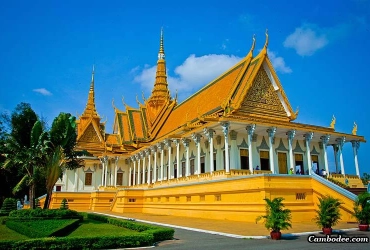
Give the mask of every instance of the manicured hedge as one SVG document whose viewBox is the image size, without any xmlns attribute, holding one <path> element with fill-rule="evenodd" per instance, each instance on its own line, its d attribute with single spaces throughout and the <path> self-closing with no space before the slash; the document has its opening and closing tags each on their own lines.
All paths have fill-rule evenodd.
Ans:
<svg viewBox="0 0 370 250">
<path fill-rule="evenodd" d="M 68 219 L 77 218 L 81 220 L 82 220 L 82 216 L 76 211 L 67 209 L 23 209 L 21 210 L 17 210 L 10 212 L 9 217 L 9 219 L 30 220 L 31 219 Z"/>
<path fill-rule="evenodd" d="M 12 220 L 6 220 L 6 226 L 11 229 L 19 233 L 27 236 L 31 238 L 38 238 L 56 236 L 62 236 L 66 235 L 74 229 L 78 227 L 79 223 L 79 219 L 59 219 L 55 220 L 50 219 L 46 220 L 32 220 L 28 221 Z"/>
<path fill-rule="evenodd" d="M 15 210 L 16 212 L 17 208 L 17 200 L 13 198 L 6 198 L 3 203 L 0 214 L 2 215 L 0 216 L 5 216 L 9 215 L 10 212 Z"/>
<path fill-rule="evenodd" d="M 119 248 L 138 247 L 152 245 L 153 243 L 153 236 L 146 233 L 141 233 L 143 234 L 120 236 L 90 237 L 79 237 L 71 238 L 67 237 L 59 238 L 54 237 L 48 238 L 35 239 L 20 241 L 0 241 L 0 249 L 18 249 L 22 250 L 37 249 L 96 249 Z"/>
<path fill-rule="evenodd" d="M 106 216 L 99 215 L 95 214 L 88 214 L 88 218 L 90 219 L 97 220 L 121 227 L 127 228 L 135 231 L 149 233 L 154 236 L 154 240 L 155 242 L 172 239 L 174 234 L 174 229 L 157 226 L 154 226 L 138 222 L 121 219 L 113 218 Z"/>
</svg>

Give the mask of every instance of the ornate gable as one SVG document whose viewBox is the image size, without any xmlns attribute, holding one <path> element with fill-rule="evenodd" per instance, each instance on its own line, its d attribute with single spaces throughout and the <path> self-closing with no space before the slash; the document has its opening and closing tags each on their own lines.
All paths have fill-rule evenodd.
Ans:
<svg viewBox="0 0 370 250">
<path fill-rule="evenodd" d="M 90 123 L 87 127 L 83 133 L 80 137 L 78 141 L 85 142 L 100 143 L 101 141 L 99 137 L 98 133 L 95 129 L 92 123 Z"/>
<path fill-rule="evenodd" d="M 286 113 L 277 92 L 271 82 L 267 75 L 266 71 L 262 68 L 260 68 L 255 79 L 253 84 L 249 90 L 245 98 L 242 103 L 241 108 L 238 110 L 241 112 L 249 112 L 253 113 L 258 112 L 273 114 L 275 116 L 279 116 L 286 117 Z"/>
</svg>

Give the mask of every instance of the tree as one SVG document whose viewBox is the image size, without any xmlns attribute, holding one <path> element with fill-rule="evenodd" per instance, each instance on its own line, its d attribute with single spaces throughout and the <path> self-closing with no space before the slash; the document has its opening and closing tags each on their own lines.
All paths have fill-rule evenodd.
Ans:
<svg viewBox="0 0 370 250">
<path fill-rule="evenodd" d="M 32 109 L 30 105 L 26 103 L 21 103 L 16 106 L 15 111 L 13 111 L 10 120 L 10 133 L 6 136 L 4 150 L 6 159 L 3 168 L 9 171 L 17 171 L 18 181 L 13 190 L 13 194 L 19 193 L 24 187 L 29 187 L 30 207 L 33 208 L 33 203 L 35 195 L 35 187 L 41 178 L 40 169 L 45 161 L 45 153 L 48 147 L 47 140 L 48 136 L 43 127 L 42 122 L 38 120 L 36 113 Z"/>
<path fill-rule="evenodd" d="M 68 113 L 60 113 L 59 116 L 54 119 L 50 132 L 50 141 L 53 146 L 53 150 L 48 156 L 48 160 L 45 169 L 46 185 L 47 193 L 44 205 L 44 209 L 49 207 L 51 197 L 54 186 L 58 179 L 62 177 L 63 169 L 73 169 L 77 168 L 81 166 L 82 160 L 78 159 L 75 151 L 74 150 L 75 148 L 77 135 L 76 130 L 75 117 Z"/>
<path fill-rule="evenodd" d="M 363 174 L 363 175 L 361 179 L 364 185 L 368 185 L 368 183 L 370 180 L 370 174 L 364 173 Z"/>
</svg>

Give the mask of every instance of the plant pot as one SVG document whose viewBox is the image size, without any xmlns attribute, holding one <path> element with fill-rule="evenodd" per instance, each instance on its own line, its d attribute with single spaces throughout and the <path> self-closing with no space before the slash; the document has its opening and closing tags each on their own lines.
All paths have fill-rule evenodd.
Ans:
<svg viewBox="0 0 370 250">
<path fill-rule="evenodd" d="M 359 230 L 362 231 L 368 231 L 369 229 L 369 225 L 365 224 L 359 224 Z"/>
<path fill-rule="evenodd" d="M 326 235 L 331 235 L 332 233 L 332 228 L 322 228 L 323 233 Z"/>
<path fill-rule="evenodd" d="M 270 232 L 271 239 L 276 240 L 280 240 L 281 238 L 281 232 L 271 231 L 273 232 Z"/>
</svg>

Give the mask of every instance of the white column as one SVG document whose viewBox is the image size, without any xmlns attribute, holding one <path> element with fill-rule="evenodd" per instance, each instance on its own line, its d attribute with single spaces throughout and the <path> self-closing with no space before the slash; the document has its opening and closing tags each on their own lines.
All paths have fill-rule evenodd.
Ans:
<svg viewBox="0 0 370 250">
<path fill-rule="evenodd" d="M 175 143 L 176 147 L 176 157 L 177 173 L 177 178 L 181 177 L 182 175 L 180 163 L 180 140 L 178 139 L 174 139 L 173 142 Z"/>
<path fill-rule="evenodd" d="M 139 153 L 137 156 L 138 164 L 138 168 L 137 172 L 138 170 L 137 179 L 137 185 L 140 185 L 141 183 L 141 157 Z"/>
<path fill-rule="evenodd" d="M 147 175 L 147 183 L 148 185 L 151 184 L 151 178 L 150 180 L 151 173 L 150 175 L 151 171 L 151 158 L 150 149 L 146 149 L 145 151 L 146 155 L 148 158 L 148 163 L 147 170 L 148 168 Z"/>
<path fill-rule="evenodd" d="M 294 173 L 296 171 L 294 162 L 293 145 L 293 140 L 295 136 L 296 132 L 295 130 L 291 130 L 286 133 L 288 137 L 288 141 L 289 157 L 289 167 L 288 171 L 292 168 L 294 169 Z"/>
<path fill-rule="evenodd" d="M 160 151 L 160 173 L 159 173 L 160 175 L 158 179 L 160 181 L 162 181 L 164 176 L 163 173 L 164 173 L 163 169 L 164 171 L 164 144 L 162 143 L 158 143 L 157 146 Z"/>
<path fill-rule="evenodd" d="M 196 173 L 198 176 L 201 172 L 201 163 L 200 159 L 201 149 L 200 140 L 201 136 L 198 134 L 194 134 L 193 132 L 192 137 L 193 141 L 194 140 L 197 150 L 197 168 Z"/>
<path fill-rule="evenodd" d="M 114 185 L 116 188 L 117 184 L 117 178 L 118 164 L 119 157 L 117 155 L 115 158 L 115 164 L 114 179 Z"/>
<path fill-rule="evenodd" d="M 215 131 L 212 129 L 210 129 L 204 128 L 204 133 L 207 137 L 209 142 L 210 151 L 209 164 L 210 168 L 210 172 L 211 174 L 214 170 L 214 153 L 213 136 Z"/>
<path fill-rule="evenodd" d="M 146 160 L 145 156 L 144 152 L 145 153 L 143 150 L 141 153 L 140 151 L 140 155 L 143 160 L 143 165 L 142 172 L 143 170 L 142 175 L 142 184 L 145 184 L 145 175 L 146 163 L 145 159 Z"/>
<path fill-rule="evenodd" d="M 360 177 L 360 173 L 359 169 L 358 160 L 357 153 L 358 155 L 358 150 L 360 146 L 360 142 L 358 141 L 352 141 L 352 144 L 354 156 L 354 160 L 356 172 L 356 174 L 359 178 Z"/>
<path fill-rule="evenodd" d="M 152 146 L 151 149 L 152 153 L 154 154 L 154 158 L 153 173 L 153 182 L 154 184 L 157 180 L 157 174 L 156 176 L 157 172 L 157 151 L 156 153 L 157 149 L 156 146 Z"/>
<path fill-rule="evenodd" d="M 310 143 L 313 137 L 313 132 L 309 132 L 304 135 L 305 139 L 306 147 L 306 153 L 307 163 L 309 174 L 310 175 L 312 175 L 312 163 L 311 156 Z"/>
<path fill-rule="evenodd" d="M 131 180 L 132 171 L 132 167 L 130 167 L 129 170 L 129 181 L 128 182 L 130 187 L 132 185 Z"/>
<path fill-rule="evenodd" d="M 186 154 L 186 171 L 185 175 L 186 177 L 190 175 L 190 169 L 189 164 L 190 166 L 189 157 L 189 140 L 185 138 L 182 138 L 182 142 L 185 148 Z"/>
<path fill-rule="evenodd" d="M 166 145 L 168 149 L 168 165 L 167 180 L 172 179 L 173 177 L 173 165 L 171 159 L 171 140 L 167 139 L 164 142 L 165 146 Z"/>
<path fill-rule="evenodd" d="M 269 129 L 268 128 L 267 132 L 269 136 L 269 153 L 270 169 L 273 174 L 275 174 L 276 173 L 274 161 L 274 142 L 276 130 L 276 127 L 273 127 Z"/>
<path fill-rule="evenodd" d="M 324 159 L 324 165 L 326 172 L 327 176 L 329 176 L 329 170 L 327 154 L 327 150 L 326 150 L 328 143 L 330 139 L 330 135 L 326 135 L 321 137 L 322 144 L 322 148 Z"/>
<path fill-rule="evenodd" d="M 108 161 L 108 157 L 106 156 L 104 157 L 105 167 L 105 176 L 104 185 L 106 188 L 107 184 L 107 180 L 108 170 L 107 172 L 108 168 L 108 164 L 109 166 Z"/>
<path fill-rule="evenodd" d="M 225 143 L 225 169 L 226 173 L 228 173 L 230 172 L 229 155 L 229 151 L 228 134 L 230 126 L 230 123 L 228 122 L 225 122 L 221 123 L 221 124 L 224 135 Z"/>
<path fill-rule="evenodd" d="M 104 181 L 105 169 L 104 158 L 105 157 L 101 158 L 100 159 L 102 165 L 102 169 L 101 182 L 101 186 L 104 186 Z"/>
<path fill-rule="evenodd" d="M 340 137 L 342 138 L 337 138 L 336 140 L 338 144 L 338 149 L 340 164 L 341 170 L 341 174 L 345 175 L 345 171 L 344 167 L 343 156 L 342 152 L 345 140 L 345 137 Z"/>
<path fill-rule="evenodd" d="M 74 183 L 74 191 L 77 192 L 78 190 L 78 172 L 79 168 L 76 168 L 75 171 L 75 176 L 74 180 L 75 178 Z"/>
<path fill-rule="evenodd" d="M 136 183 L 136 167 L 137 155 L 134 156 L 134 162 L 133 160 L 134 164 L 134 168 L 133 179 L 133 184 L 135 187 Z"/>
<path fill-rule="evenodd" d="M 253 137 L 256 126 L 256 124 L 250 124 L 252 125 L 248 125 L 246 128 L 248 135 L 248 150 L 249 168 L 249 169 L 252 174 L 254 169 L 253 162 Z"/>
</svg>

